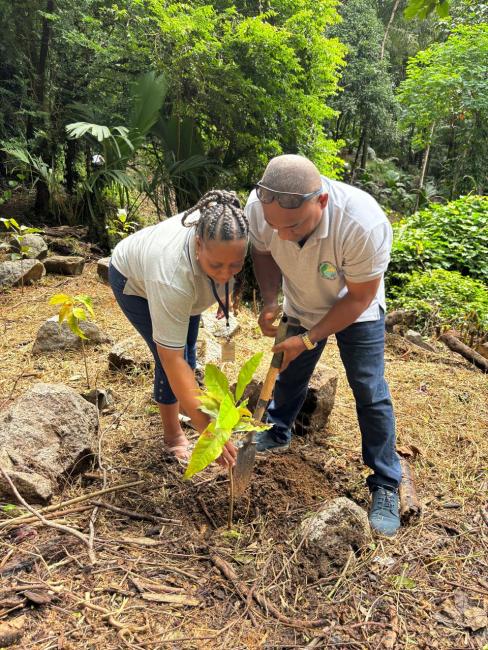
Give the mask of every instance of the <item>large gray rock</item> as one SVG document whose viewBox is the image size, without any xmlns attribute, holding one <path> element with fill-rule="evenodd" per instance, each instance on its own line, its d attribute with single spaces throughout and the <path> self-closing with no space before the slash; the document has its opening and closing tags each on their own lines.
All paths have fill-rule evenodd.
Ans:
<svg viewBox="0 0 488 650">
<path fill-rule="evenodd" d="M 328 565 L 343 566 L 347 561 L 351 552 L 355 552 L 366 545 L 371 541 L 371 533 L 367 513 L 354 502 L 345 497 L 340 497 L 325 505 L 323 509 L 302 521 L 301 528 L 301 534 L 305 536 L 307 544 L 307 553 L 316 556 L 326 574 Z"/>
<path fill-rule="evenodd" d="M 73 276 L 81 275 L 85 264 L 85 258 L 78 256 L 64 256 L 59 255 L 46 258 L 44 261 L 45 268 L 47 273 Z"/>
<path fill-rule="evenodd" d="M 117 370 L 124 371 L 137 369 L 146 370 L 150 368 L 153 362 L 153 357 L 145 341 L 139 336 L 132 336 L 117 342 L 110 351 L 108 359 L 110 370 Z"/>
<path fill-rule="evenodd" d="M 24 285 L 30 284 L 44 276 L 46 272 L 43 263 L 35 259 L 26 259 L 24 260 L 6 261 L 0 262 L 0 288 Z"/>
<path fill-rule="evenodd" d="M 29 250 L 23 254 L 25 258 L 42 260 L 47 257 L 48 251 L 48 247 L 42 236 L 38 234 L 33 233 L 24 235 L 21 239 L 21 243 L 22 247 L 28 247 Z M 13 237 L 11 237 L 9 242 L 13 251 L 19 253 L 20 249 L 18 241 Z"/>
<path fill-rule="evenodd" d="M 9 475 L 21 494 L 27 501 L 44 503 L 50 499 L 56 487 L 57 482 L 61 477 L 80 472 L 88 466 L 95 454 L 98 423 L 97 408 L 85 400 L 74 390 L 62 384 L 50 384 L 38 383 L 33 386 L 6 411 L 0 415 L 0 465 Z M 11 490 L 4 478 L 0 475 L 0 494 L 3 498 L 11 496 Z"/>
<path fill-rule="evenodd" d="M 100 280 L 106 284 L 109 284 L 109 278 L 108 274 L 110 261 L 111 257 L 105 257 L 98 260 L 97 267 L 97 273 Z"/>
<path fill-rule="evenodd" d="M 208 363 L 217 364 L 217 365 L 221 363 L 221 343 L 211 334 L 201 327 L 197 341 L 197 362 L 203 367 Z"/>
<path fill-rule="evenodd" d="M 41 327 L 38 332 L 32 350 L 32 354 L 39 354 L 61 350 L 79 349 L 82 345 L 81 339 L 71 332 L 65 321 L 60 327 L 58 321 L 58 316 L 53 316 L 46 321 Z M 95 345 L 110 342 L 110 340 L 93 321 L 79 321 L 80 328 L 87 338 L 83 343 Z"/>
<path fill-rule="evenodd" d="M 203 313 L 201 318 L 204 329 L 213 336 L 219 338 L 233 335 L 238 332 L 240 326 L 235 316 L 231 312 L 229 315 L 229 330 L 227 330 L 225 318 L 219 319 L 216 318 L 216 308 L 212 306 L 212 308 Z"/>
</svg>

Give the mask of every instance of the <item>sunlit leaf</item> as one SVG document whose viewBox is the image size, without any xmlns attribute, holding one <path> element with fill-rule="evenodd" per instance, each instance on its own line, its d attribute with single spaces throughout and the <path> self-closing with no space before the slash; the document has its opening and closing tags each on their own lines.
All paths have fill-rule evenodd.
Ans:
<svg viewBox="0 0 488 650">
<path fill-rule="evenodd" d="M 211 422 L 205 431 L 200 436 L 194 448 L 186 470 L 184 474 L 184 479 L 190 478 L 195 474 L 203 470 L 220 456 L 225 444 L 230 438 L 231 432 L 219 430 L 215 427 L 215 422 Z"/>
<path fill-rule="evenodd" d="M 70 314 L 67 319 L 67 322 L 70 329 L 75 335 L 82 339 L 87 339 L 87 338 L 79 326 L 78 319 L 73 315 L 75 314 Z"/>
<path fill-rule="evenodd" d="M 74 307 L 72 312 L 75 317 L 79 320 L 86 320 L 86 314 L 85 310 L 81 307 Z"/>
<path fill-rule="evenodd" d="M 78 295 L 76 296 L 75 296 L 74 300 L 79 302 L 83 304 L 86 308 L 92 317 L 94 317 L 93 303 L 92 298 L 86 295 Z"/>
<path fill-rule="evenodd" d="M 207 364 L 205 368 L 204 383 L 208 390 L 222 399 L 227 395 L 229 387 L 227 378 L 218 367 L 213 364 Z"/>
<path fill-rule="evenodd" d="M 234 404 L 231 395 L 227 394 L 222 401 L 219 411 L 216 423 L 217 429 L 222 429 L 232 431 L 233 427 L 236 425 L 240 418 L 239 411 Z"/>
<path fill-rule="evenodd" d="M 71 303 L 71 297 L 65 294 L 54 294 L 49 300 L 49 304 L 54 305 L 66 303 L 68 302 Z"/>
<path fill-rule="evenodd" d="M 263 352 L 259 352 L 251 357 L 242 367 L 239 373 L 238 379 L 235 391 L 235 396 L 237 402 L 242 396 L 246 387 L 252 379 L 258 367 L 263 355 Z"/>
</svg>

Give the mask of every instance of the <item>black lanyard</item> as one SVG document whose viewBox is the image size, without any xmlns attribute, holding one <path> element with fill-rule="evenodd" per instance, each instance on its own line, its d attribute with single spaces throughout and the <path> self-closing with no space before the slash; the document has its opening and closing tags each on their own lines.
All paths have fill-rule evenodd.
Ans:
<svg viewBox="0 0 488 650">
<path fill-rule="evenodd" d="M 214 280 L 211 277 L 210 280 L 213 294 L 224 314 L 226 321 L 226 327 L 228 328 L 230 327 L 229 322 L 229 282 L 225 283 L 225 306 L 218 294 Z"/>
</svg>

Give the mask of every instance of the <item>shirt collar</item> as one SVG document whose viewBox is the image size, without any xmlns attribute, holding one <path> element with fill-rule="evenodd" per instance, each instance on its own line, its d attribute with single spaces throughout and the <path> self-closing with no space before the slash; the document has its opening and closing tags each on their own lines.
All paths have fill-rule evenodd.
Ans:
<svg viewBox="0 0 488 650">
<path fill-rule="evenodd" d="M 320 239 L 327 238 L 329 233 L 330 220 L 332 212 L 331 207 L 329 185 L 328 180 L 323 176 L 321 176 L 322 184 L 322 190 L 329 195 L 328 201 L 326 207 L 323 209 L 321 219 L 317 227 L 310 236 L 307 240 L 316 240 Z"/>
</svg>

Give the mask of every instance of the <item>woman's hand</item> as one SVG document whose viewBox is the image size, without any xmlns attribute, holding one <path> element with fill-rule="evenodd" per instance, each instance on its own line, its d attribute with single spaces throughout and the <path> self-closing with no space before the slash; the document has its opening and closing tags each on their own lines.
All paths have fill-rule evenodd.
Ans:
<svg viewBox="0 0 488 650">
<path fill-rule="evenodd" d="M 225 445 L 222 453 L 220 457 L 215 461 L 220 465 L 226 468 L 230 467 L 234 467 L 236 462 L 237 456 L 237 450 L 233 443 L 229 440 Z"/>
</svg>

